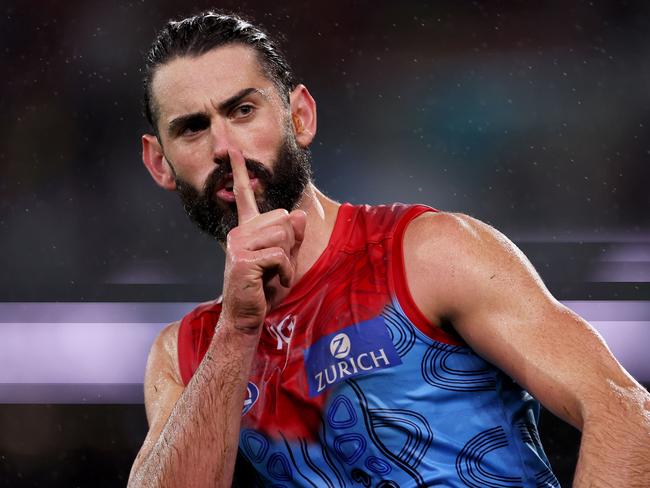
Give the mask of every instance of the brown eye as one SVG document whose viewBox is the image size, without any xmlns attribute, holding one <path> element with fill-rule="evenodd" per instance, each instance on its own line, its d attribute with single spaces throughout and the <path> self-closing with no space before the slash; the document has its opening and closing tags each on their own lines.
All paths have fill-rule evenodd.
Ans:
<svg viewBox="0 0 650 488">
<path fill-rule="evenodd" d="M 243 104 L 245 105 L 241 105 L 234 110 L 233 115 L 235 118 L 239 118 L 246 117 L 252 114 L 254 110 L 254 106 L 247 104 Z"/>
</svg>

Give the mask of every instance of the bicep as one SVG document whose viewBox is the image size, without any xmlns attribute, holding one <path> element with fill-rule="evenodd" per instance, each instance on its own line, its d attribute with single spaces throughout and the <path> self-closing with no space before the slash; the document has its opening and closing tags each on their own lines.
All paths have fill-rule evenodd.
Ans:
<svg viewBox="0 0 650 488">
<path fill-rule="evenodd" d="M 626 374 L 615 359 L 598 333 L 582 318 L 559 303 L 540 297 L 543 303 L 531 304 L 529 299 L 519 295 L 515 298 L 504 298 L 511 306 L 506 305 L 500 310 L 487 310 L 479 306 L 459 316 L 456 324 L 458 332 L 477 353 L 501 369 L 537 399 L 552 412 L 581 430 L 588 408 L 604 404 L 613 384 L 622 385 L 629 383 Z"/>
<path fill-rule="evenodd" d="M 530 263 L 517 247 L 499 232 L 485 224 L 465 216 L 447 215 L 441 219 L 440 234 L 435 245 L 425 244 L 420 255 L 434 271 L 429 276 L 444 276 L 444 280 L 430 280 L 428 290 L 435 295 L 433 316 L 449 319 L 457 331 L 472 349 L 510 376 L 554 413 L 578 428 L 582 426 L 587 409 L 606 401 L 612 392 L 612 385 L 623 387 L 633 386 L 634 382 L 615 359 L 597 332 L 583 319 L 553 298 Z"/>
<path fill-rule="evenodd" d="M 176 323 L 168 326 L 160 332 L 153 344 L 147 362 L 144 383 L 144 389 L 145 405 L 149 429 L 146 437 L 134 463 L 132 472 L 136 471 L 138 467 L 148 455 L 156 443 L 177 401 L 183 393 L 184 387 L 179 376 L 175 351 L 177 342 L 178 324 Z"/>
<path fill-rule="evenodd" d="M 468 224 L 476 231 L 477 239 L 470 247 L 480 243 L 480 259 L 470 252 L 466 286 L 472 298 L 461 298 L 461 306 L 457 310 L 456 324 L 459 332 L 473 349 L 503 370 L 541 402 L 548 409 L 576 427 L 581 428 L 586 417 L 599 409 L 606 408 L 617 388 L 635 387 L 635 383 L 616 360 L 598 333 L 581 317 L 554 299 L 528 260 L 519 249 L 498 231 L 476 220 Z"/>
</svg>

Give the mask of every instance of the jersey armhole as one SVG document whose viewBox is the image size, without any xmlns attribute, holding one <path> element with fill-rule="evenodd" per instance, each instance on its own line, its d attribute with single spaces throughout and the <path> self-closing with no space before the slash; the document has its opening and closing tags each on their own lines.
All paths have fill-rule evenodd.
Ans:
<svg viewBox="0 0 650 488">
<path fill-rule="evenodd" d="M 177 350 L 179 369 L 184 387 L 187 386 L 193 374 L 191 367 L 191 359 L 193 351 L 191 336 L 191 319 L 192 313 L 191 313 L 183 317 L 179 326 Z"/>
<path fill-rule="evenodd" d="M 437 210 L 423 205 L 418 205 L 409 209 L 399 220 L 393 233 L 391 256 L 389 267 L 389 285 L 391 293 L 398 302 L 408 319 L 424 334 L 429 338 L 436 341 L 452 345 L 466 345 L 455 337 L 430 322 L 415 303 L 407 283 L 404 256 L 403 243 L 404 235 L 409 223 L 417 217 L 427 212 L 437 212 Z"/>
<path fill-rule="evenodd" d="M 188 314 L 184 316 L 179 327 L 178 340 L 178 363 L 182 381 L 185 386 L 189 383 L 194 373 L 199 366 L 202 360 L 212 336 L 221 311 L 221 296 L 215 300 L 203 303 L 198 306 Z"/>
</svg>

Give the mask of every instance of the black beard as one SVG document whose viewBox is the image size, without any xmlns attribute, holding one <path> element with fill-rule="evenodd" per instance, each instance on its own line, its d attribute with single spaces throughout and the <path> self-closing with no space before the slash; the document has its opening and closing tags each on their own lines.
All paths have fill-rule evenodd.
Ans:
<svg viewBox="0 0 650 488">
<path fill-rule="evenodd" d="M 258 208 L 261 214 L 281 207 L 289 211 L 295 208 L 311 178 L 311 170 L 310 153 L 308 149 L 302 148 L 285 136 L 272 165 L 272 171 L 257 160 L 245 159 L 247 169 L 256 177 L 264 190 L 263 196 L 257 198 Z M 230 158 L 226 155 L 225 159 L 216 160 L 217 165 L 207 178 L 202 192 L 198 192 L 192 185 L 176 176 L 176 184 L 180 198 L 189 217 L 202 231 L 216 238 L 219 242 L 224 243 L 229 232 L 238 225 L 238 221 L 236 204 L 221 202 L 216 195 L 216 190 L 231 171 Z"/>
</svg>

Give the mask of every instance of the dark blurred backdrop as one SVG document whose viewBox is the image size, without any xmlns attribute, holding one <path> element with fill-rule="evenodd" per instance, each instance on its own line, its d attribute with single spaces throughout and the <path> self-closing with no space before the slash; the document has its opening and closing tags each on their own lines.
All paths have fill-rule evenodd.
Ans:
<svg viewBox="0 0 650 488">
<path fill-rule="evenodd" d="M 82 304 L 193 303 L 213 298 L 221 288 L 222 255 L 217 245 L 189 224 L 176 195 L 161 191 L 152 181 L 140 161 L 140 135 L 148 129 L 141 115 L 141 59 L 155 33 L 167 19 L 214 7 L 240 12 L 279 36 L 300 81 L 306 84 L 318 103 L 318 134 L 312 149 L 317 186 L 333 198 L 354 203 L 417 202 L 473 215 L 501 229 L 525 251 L 557 298 L 580 306 L 599 329 L 639 380 L 650 384 L 643 357 L 629 352 L 650 337 L 650 3 L 642 1 L 468 2 L 448 1 L 244 2 L 104 1 L 8 1 L 2 3 L 0 21 L 2 80 L 0 123 L 0 297 L 5 317 L 0 319 L 0 420 L 0 486 L 125 486 L 130 465 L 147 431 L 140 389 L 146 349 L 158 329 L 178 315 L 118 320 L 92 308 L 88 319 L 52 318 L 57 302 L 69 305 L 67 318 Z M 96 323 L 122 324 L 109 329 L 120 335 L 126 322 L 150 326 L 130 376 L 117 380 L 49 378 L 28 374 L 21 361 L 36 347 L 57 347 L 33 331 L 36 323 L 63 332 L 55 338 L 63 342 L 78 329 L 55 328 Z M 541 424 L 546 447 L 561 480 L 569 484 L 576 456 L 578 433 L 546 413 Z M 130 385 L 126 394 L 112 398 L 110 393 L 111 385 Z M 70 351 L 70 367 L 85 369 Z M 108 385 L 109 393 L 95 394 L 101 382 Z M 107 351 L 118 357 L 119 347 Z"/>
</svg>

